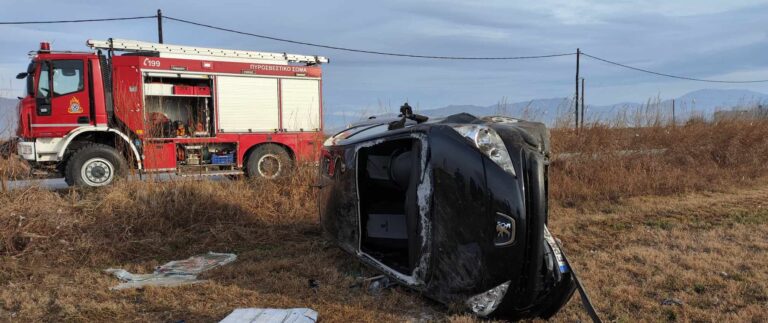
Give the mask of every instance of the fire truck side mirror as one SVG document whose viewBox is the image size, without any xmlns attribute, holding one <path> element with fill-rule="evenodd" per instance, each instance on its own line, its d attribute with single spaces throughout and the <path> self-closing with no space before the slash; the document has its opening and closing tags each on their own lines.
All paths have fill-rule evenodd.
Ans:
<svg viewBox="0 0 768 323">
<path fill-rule="evenodd" d="M 21 72 L 16 75 L 16 79 L 23 79 L 25 78 L 30 74 L 26 72 Z"/>
</svg>

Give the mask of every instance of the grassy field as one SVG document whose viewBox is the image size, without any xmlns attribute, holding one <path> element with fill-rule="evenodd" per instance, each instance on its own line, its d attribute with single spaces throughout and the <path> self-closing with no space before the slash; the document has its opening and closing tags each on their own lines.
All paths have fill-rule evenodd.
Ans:
<svg viewBox="0 0 768 323">
<path fill-rule="evenodd" d="M 365 289 L 350 287 L 360 277 L 375 275 L 321 236 L 312 188 L 313 170 L 307 169 L 282 182 L 195 182 L 149 183 L 125 182 L 99 190 L 73 189 L 55 192 L 34 188 L 0 193 L 0 321 L 217 321 L 237 307 L 312 307 L 324 322 L 413 320 L 471 322 L 473 317 L 451 311 L 399 287 L 372 294 Z M 693 122 L 679 127 L 658 126 L 639 129 L 617 129 L 596 125 L 580 131 L 553 129 L 555 157 L 550 169 L 551 205 L 551 229 L 560 239 L 604 319 L 614 321 L 745 321 L 762 322 L 768 320 L 768 181 L 768 123 L 729 122 L 714 124 Z M 156 265 L 210 251 L 237 253 L 238 261 L 204 274 L 206 283 L 180 287 L 109 291 L 118 281 L 101 270 L 118 266 L 133 272 L 150 272 Z M 554 321 L 587 321 L 576 296 Z M 318 289 L 307 288 L 310 278 L 319 281 Z"/>
<path fill-rule="evenodd" d="M 768 244 L 768 182 L 761 182 L 749 187 L 715 192 L 704 192 L 665 197 L 649 196 L 630 198 L 618 205 L 605 205 L 602 209 L 582 210 L 558 207 L 552 211 L 552 226 L 560 238 L 604 319 L 618 322 L 651 321 L 735 322 L 763 322 L 768 321 Z M 566 309 L 556 317 L 561 321 L 588 320 L 575 297 Z"/>
</svg>

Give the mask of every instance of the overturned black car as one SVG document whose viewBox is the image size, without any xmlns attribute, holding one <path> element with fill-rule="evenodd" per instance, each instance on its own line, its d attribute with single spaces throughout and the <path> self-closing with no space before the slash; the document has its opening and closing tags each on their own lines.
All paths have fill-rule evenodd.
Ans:
<svg viewBox="0 0 768 323">
<path fill-rule="evenodd" d="M 549 132 L 543 124 L 504 117 L 477 118 L 468 114 L 459 114 L 436 120 L 413 114 L 407 105 L 401 108 L 401 119 L 373 119 L 353 126 L 329 138 L 324 144 L 319 177 L 319 206 L 324 233 L 366 264 L 382 272 L 400 283 L 446 305 L 460 305 L 477 315 L 514 319 L 551 317 L 569 300 L 576 288 L 576 281 L 557 243 L 547 230 L 547 169 L 549 149 Z"/>
</svg>

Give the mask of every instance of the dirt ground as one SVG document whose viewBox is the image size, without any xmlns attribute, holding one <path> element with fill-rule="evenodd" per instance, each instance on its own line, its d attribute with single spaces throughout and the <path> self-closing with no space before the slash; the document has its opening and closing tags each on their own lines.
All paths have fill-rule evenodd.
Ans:
<svg viewBox="0 0 768 323">
<path fill-rule="evenodd" d="M 445 308 L 401 287 L 373 293 L 355 286 L 358 278 L 376 275 L 322 237 L 313 191 L 314 171 L 306 169 L 283 181 L 267 182 L 232 181 L 124 182 L 99 190 L 75 189 L 54 192 L 34 187 L 0 192 L 0 321 L 90 322 L 113 321 L 207 322 L 220 320 L 237 307 L 309 307 L 317 310 L 323 322 L 439 321 L 472 322 L 477 319 Z M 643 128 L 613 128 L 597 124 L 581 130 L 553 129 L 553 153 L 571 153 L 571 158 L 554 160 L 550 166 L 550 230 L 563 241 L 564 248 L 605 321 L 768 322 L 768 184 L 768 122 L 689 122 L 682 126 L 651 126 Z M 135 273 L 149 273 L 157 265 L 210 251 L 236 253 L 238 261 L 203 274 L 204 283 L 190 286 L 112 291 L 118 280 L 102 271 L 107 268 L 124 268 Z M 587 322 L 577 296 L 552 320 L 559 322 Z M 0 181 L 25 172 L 17 164 L 0 161 Z M 310 289 L 308 281 L 315 280 L 320 287 Z"/>
<path fill-rule="evenodd" d="M 602 209 L 586 210 L 555 208 L 551 215 L 552 230 L 562 240 L 572 262 L 590 293 L 591 298 L 606 321 L 630 322 L 635 321 L 748 322 L 768 322 L 768 241 L 768 183 L 763 182 L 752 187 L 719 192 L 698 193 L 669 197 L 635 197 L 621 204 L 604 205 Z M 555 321 L 588 321 L 575 296 L 568 306 L 555 317 Z"/>
<path fill-rule="evenodd" d="M 123 183 L 109 189 L 55 192 L 33 189 L 0 195 L 0 226 L 3 234 L 0 255 L 0 321 L 70 321 L 74 322 L 121 321 L 207 322 L 220 320 L 237 307 L 309 307 L 315 309 L 323 322 L 439 321 L 468 322 L 476 320 L 464 314 L 454 313 L 401 287 L 374 293 L 353 286 L 357 278 L 374 274 L 322 237 L 311 200 L 312 190 L 281 190 L 277 184 L 237 182 Z M 768 320 L 768 198 L 768 180 L 752 186 L 719 192 L 697 193 L 665 197 L 634 197 L 619 203 L 598 204 L 584 208 L 566 208 L 553 202 L 550 227 L 563 244 L 605 321 L 742 321 L 763 322 Z M 119 267 L 143 274 L 170 260 L 181 259 L 209 251 L 237 253 L 238 261 L 204 274 L 205 283 L 189 286 L 116 291 L 109 290 L 118 280 L 102 272 L 104 268 Z M 560 322 L 587 321 L 577 296 L 552 320 Z M 308 288 L 309 279 L 317 280 L 319 288 Z"/>
</svg>

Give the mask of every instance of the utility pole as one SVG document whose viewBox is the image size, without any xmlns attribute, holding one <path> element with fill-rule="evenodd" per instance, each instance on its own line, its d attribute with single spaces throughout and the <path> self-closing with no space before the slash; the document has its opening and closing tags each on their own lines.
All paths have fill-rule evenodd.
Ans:
<svg viewBox="0 0 768 323">
<path fill-rule="evenodd" d="M 675 107 L 675 99 L 673 99 L 672 102 L 672 123 L 673 127 L 676 126 L 676 122 Z"/>
<path fill-rule="evenodd" d="M 581 121 L 580 126 L 582 129 L 584 125 L 585 115 L 585 103 L 584 105 L 585 98 L 585 79 L 581 77 L 581 105 L 580 103 L 581 109 L 581 115 L 580 119 Z"/>
<path fill-rule="evenodd" d="M 162 12 L 159 8 L 157 11 L 157 21 L 158 35 L 158 39 L 159 43 L 163 43 L 163 39 L 162 20 Z"/>
<path fill-rule="evenodd" d="M 580 54 L 580 50 L 581 49 L 577 48 L 576 56 L 576 60 L 575 91 L 575 98 L 574 102 L 575 106 L 575 128 L 579 128 L 579 66 Z"/>
</svg>

